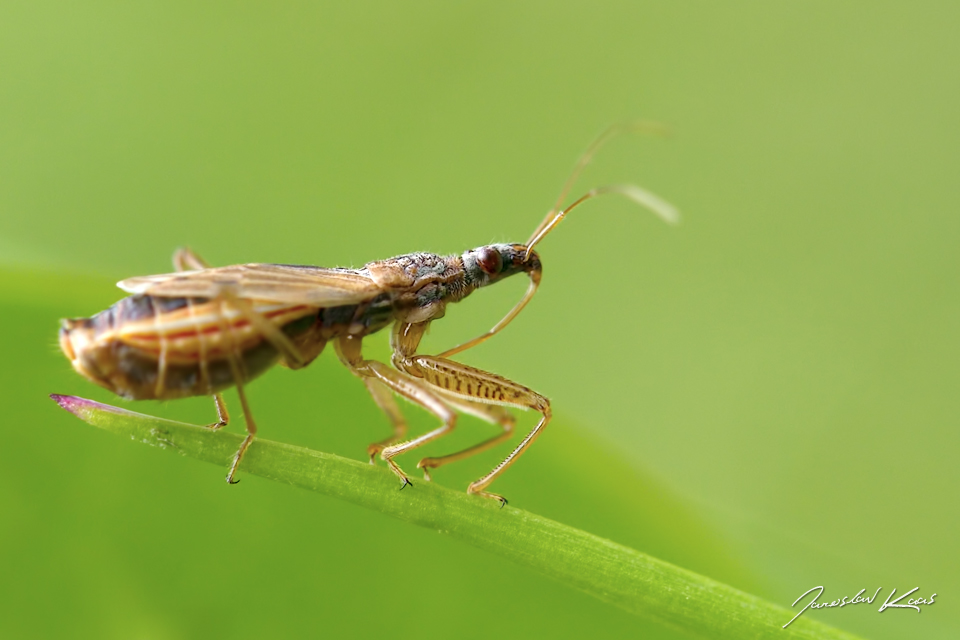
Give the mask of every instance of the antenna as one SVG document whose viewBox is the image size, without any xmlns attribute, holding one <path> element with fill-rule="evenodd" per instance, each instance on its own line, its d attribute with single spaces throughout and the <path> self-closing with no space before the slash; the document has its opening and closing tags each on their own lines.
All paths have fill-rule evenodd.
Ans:
<svg viewBox="0 0 960 640">
<path fill-rule="evenodd" d="M 677 209 L 661 198 L 646 190 L 634 185 L 612 185 L 596 188 L 583 195 L 565 209 L 560 208 L 574 184 L 593 157 L 607 142 L 614 138 L 627 133 L 639 133 L 665 135 L 669 134 L 669 129 L 661 124 L 648 121 L 635 121 L 612 125 L 592 142 L 578 160 L 573 171 L 565 183 L 555 204 L 535 230 L 527 244 L 525 260 L 529 259 L 533 247 L 550 231 L 574 208 L 587 200 L 609 193 L 618 193 L 649 209 L 669 223 L 676 224 L 679 220 L 679 213 Z"/>
</svg>

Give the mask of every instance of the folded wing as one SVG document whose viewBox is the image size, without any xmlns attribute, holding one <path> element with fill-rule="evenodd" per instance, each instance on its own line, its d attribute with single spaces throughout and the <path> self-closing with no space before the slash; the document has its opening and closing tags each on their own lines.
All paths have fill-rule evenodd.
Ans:
<svg viewBox="0 0 960 640">
<path fill-rule="evenodd" d="M 370 278 L 357 270 L 281 264 L 247 264 L 126 279 L 117 283 L 118 287 L 130 293 L 164 297 L 191 297 L 214 298 L 228 290 L 230 294 L 243 298 L 326 307 L 356 304 L 372 298 L 383 292 L 382 288 Z"/>
</svg>

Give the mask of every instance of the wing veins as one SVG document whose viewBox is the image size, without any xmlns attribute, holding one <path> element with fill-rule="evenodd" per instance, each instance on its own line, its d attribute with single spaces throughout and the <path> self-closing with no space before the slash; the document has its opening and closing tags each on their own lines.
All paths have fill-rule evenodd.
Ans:
<svg viewBox="0 0 960 640">
<path fill-rule="evenodd" d="M 355 270 L 272 264 L 248 264 L 125 279 L 117 286 L 130 293 L 166 297 L 218 297 L 226 287 L 235 295 L 243 298 L 302 304 L 320 307 L 356 304 L 370 299 L 383 292 L 382 288 L 370 278 Z"/>
</svg>

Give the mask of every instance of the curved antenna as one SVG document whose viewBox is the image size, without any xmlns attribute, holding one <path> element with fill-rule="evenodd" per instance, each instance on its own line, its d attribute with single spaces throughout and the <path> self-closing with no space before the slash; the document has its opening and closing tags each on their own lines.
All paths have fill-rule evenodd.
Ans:
<svg viewBox="0 0 960 640">
<path fill-rule="evenodd" d="M 548 216 L 528 242 L 524 260 L 529 259 L 534 246 L 540 242 L 548 233 L 560 223 L 567 214 L 579 205 L 592 198 L 612 193 L 616 193 L 624 196 L 646 208 L 670 224 L 677 224 L 680 219 L 679 211 L 672 205 L 655 194 L 635 185 L 609 185 L 593 189 L 576 200 L 568 207 Z"/>
<path fill-rule="evenodd" d="M 626 133 L 637 133 L 659 135 L 665 135 L 669 134 L 669 128 L 662 124 L 650 121 L 632 121 L 619 123 L 610 126 L 603 132 L 590 144 L 577 161 L 571 174 L 564 184 L 554 205 L 533 233 L 530 238 L 538 237 L 543 229 L 561 208 L 564 201 L 578 178 L 597 152 L 610 140 Z"/>
<path fill-rule="evenodd" d="M 564 210 L 559 209 L 574 183 L 599 149 L 611 139 L 621 134 L 633 132 L 659 134 L 664 135 L 670 131 L 665 126 L 654 122 L 636 121 L 616 124 L 610 127 L 592 142 L 577 162 L 572 173 L 565 183 L 554 206 L 547 214 L 526 244 L 524 263 L 529 260 L 533 247 L 554 228 L 573 209 L 589 199 L 610 193 L 618 193 L 647 208 L 671 224 L 678 223 L 680 216 L 676 208 L 658 196 L 635 185 L 610 185 L 593 189 L 576 200 Z M 483 343 L 508 325 L 531 300 L 539 285 L 541 274 L 540 270 L 530 270 L 529 274 L 531 281 L 526 292 L 519 302 L 489 331 L 473 339 L 441 353 L 436 357 L 447 358 Z"/>
<path fill-rule="evenodd" d="M 531 280 L 530 285 L 521 300 L 491 329 L 487 332 L 469 341 L 441 353 L 436 357 L 446 358 L 466 350 L 484 342 L 500 331 L 512 321 L 528 303 L 535 293 L 539 284 L 540 278 L 540 271 L 532 271 L 529 273 Z"/>
</svg>

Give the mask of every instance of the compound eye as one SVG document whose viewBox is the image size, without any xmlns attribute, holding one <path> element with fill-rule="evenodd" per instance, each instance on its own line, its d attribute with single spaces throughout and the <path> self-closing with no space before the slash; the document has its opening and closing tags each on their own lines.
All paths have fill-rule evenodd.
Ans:
<svg viewBox="0 0 960 640">
<path fill-rule="evenodd" d="M 482 270 L 489 275 L 499 274 L 502 267 L 502 259 L 500 253 L 494 249 L 489 247 L 485 247 L 479 250 L 477 257 L 477 261 Z"/>
</svg>

